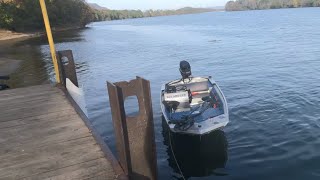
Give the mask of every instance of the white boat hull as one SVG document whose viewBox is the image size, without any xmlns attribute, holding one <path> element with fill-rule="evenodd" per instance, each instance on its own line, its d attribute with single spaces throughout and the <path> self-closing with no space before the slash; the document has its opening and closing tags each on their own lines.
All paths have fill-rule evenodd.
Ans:
<svg viewBox="0 0 320 180">
<path fill-rule="evenodd" d="M 166 110 L 165 104 L 161 103 L 161 108 L 163 116 L 168 125 L 169 128 L 171 132 L 175 133 L 179 133 L 197 135 L 201 135 L 209 133 L 215 130 L 221 129 L 227 125 L 229 121 L 229 117 L 228 110 L 227 102 L 221 90 L 217 84 L 208 80 L 211 84 L 215 86 L 215 89 L 218 93 L 222 102 L 223 106 L 223 113 L 217 116 L 199 121 L 195 121 L 193 125 L 189 128 L 186 130 L 180 130 L 174 127 L 177 125 L 170 122 L 170 115 Z M 163 84 L 161 89 L 160 96 L 161 102 L 164 100 L 165 84 Z"/>
</svg>

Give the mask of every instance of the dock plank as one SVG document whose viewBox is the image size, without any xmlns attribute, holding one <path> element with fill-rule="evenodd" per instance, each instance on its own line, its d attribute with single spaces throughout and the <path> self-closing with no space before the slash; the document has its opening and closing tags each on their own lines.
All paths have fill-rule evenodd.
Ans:
<svg viewBox="0 0 320 180">
<path fill-rule="evenodd" d="M 55 136 L 61 133 L 65 133 L 66 131 L 71 132 L 75 132 L 81 130 L 85 130 L 84 126 L 81 122 L 77 121 L 79 119 L 77 118 L 72 118 L 67 120 L 69 121 L 65 122 L 60 120 L 60 121 L 38 123 L 36 124 L 32 124 L 24 126 L 18 126 L 6 129 L 2 129 L 0 133 L 1 137 L 0 139 L 0 143 L 1 143 L 14 140 L 20 140 L 18 141 L 21 145 L 22 144 L 26 141 L 33 140 L 37 140 L 37 142 L 39 142 L 43 139 L 47 139 L 51 136 Z M 2 146 L 7 146 L 6 144 Z M 11 143 L 9 144 L 13 144 L 15 143 Z"/>
<path fill-rule="evenodd" d="M 111 163 L 105 156 L 100 147 L 93 137 L 90 131 L 70 103 L 65 97 L 64 93 L 56 87 L 49 85 L 41 85 L 32 87 L 2 91 L 0 93 L 0 179 L 53 179 L 57 180 L 62 179 L 117 179 Z"/>
<path fill-rule="evenodd" d="M 48 91 L 54 91 L 58 92 L 58 89 L 54 88 L 52 85 L 48 84 L 44 85 L 42 85 L 32 86 L 32 88 L 28 87 L 19 88 L 6 90 L 5 91 L 1 91 L 1 97 L 14 96 L 25 96 L 32 95 L 36 93 Z"/>
<path fill-rule="evenodd" d="M 2 111 L 1 116 L 0 122 L 3 121 L 7 121 L 25 118 L 37 116 L 46 114 L 53 113 L 53 112 L 58 113 L 64 110 L 73 110 L 73 109 L 70 104 L 69 106 L 67 103 L 68 103 L 65 99 L 64 102 L 47 102 L 40 104 L 34 104 L 30 106 L 18 108 L 8 109 L 6 111 Z"/>
<path fill-rule="evenodd" d="M 115 177 L 109 176 L 113 173 L 109 171 L 106 171 L 104 167 L 108 165 L 106 163 L 103 158 L 99 158 L 94 160 L 81 163 L 74 165 L 61 169 L 59 169 L 34 176 L 28 177 L 24 179 L 27 180 L 40 180 L 45 179 L 56 180 L 75 179 L 73 180 L 82 179 L 91 179 L 89 178 L 98 179 L 112 179 Z"/>
<path fill-rule="evenodd" d="M 44 97 L 33 100 L 34 101 L 30 101 L 20 102 L 19 104 L 15 103 L 18 101 L 14 100 L 11 100 L 11 102 L 6 104 L 0 105 L 0 109 L 4 111 L 9 112 L 9 110 L 13 110 L 28 109 L 32 108 L 34 105 L 39 106 L 37 105 L 48 104 L 46 103 L 52 104 L 56 103 L 60 104 L 64 101 L 66 102 L 68 101 L 64 98 L 59 96 L 46 96 L 48 97 Z"/>
<path fill-rule="evenodd" d="M 71 116 L 76 115 L 76 112 L 74 112 L 69 109 L 65 110 L 63 110 L 58 113 L 55 112 L 37 116 L 35 116 L 27 118 L 20 119 L 8 121 L 2 121 L 1 123 L 0 130 L 1 132 L 1 129 L 7 129 L 16 126 L 21 126 L 29 124 L 36 123 L 44 121 L 46 122 L 49 121 L 57 121 L 67 119 L 69 119 Z"/>
<path fill-rule="evenodd" d="M 26 96 L 24 95 L 19 97 L 12 95 L 14 96 L 2 97 L 0 100 L 0 107 L 4 107 L 12 105 L 16 105 L 16 106 L 20 104 L 31 103 L 36 101 L 47 100 L 51 100 L 55 98 L 60 98 L 58 99 L 66 98 L 63 96 L 59 96 L 57 93 L 59 92 L 56 92 L 52 91 L 54 92 L 49 92 L 51 94 L 48 94 L 48 92 L 41 92 L 41 93 L 33 95 L 34 96 Z M 20 103 L 18 104 L 17 105 L 17 100 Z"/>
</svg>

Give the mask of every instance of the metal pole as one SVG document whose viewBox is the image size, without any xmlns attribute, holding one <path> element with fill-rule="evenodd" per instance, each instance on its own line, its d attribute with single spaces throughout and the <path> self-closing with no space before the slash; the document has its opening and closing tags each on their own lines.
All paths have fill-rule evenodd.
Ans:
<svg viewBox="0 0 320 180">
<path fill-rule="evenodd" d="M 56 54 L 55 47 L 52 35 L 50 24 L 48 16 L 46 7 L 45 0 L 39 0 L 42 12 L 43 17 L 46 30 L 49 43 L 52 59 L 54 67 L 56 79 L 57 83 L 60 83 L 60 75 L 58 65 Z"/>
</svg>

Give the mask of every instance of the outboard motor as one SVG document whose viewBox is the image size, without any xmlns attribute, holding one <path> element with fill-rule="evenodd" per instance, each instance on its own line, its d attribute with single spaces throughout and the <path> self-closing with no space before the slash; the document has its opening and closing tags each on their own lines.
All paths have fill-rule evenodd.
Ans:
<svg viewBox="0 0 320 180">
<path fill-rule="evenodd" d="M 192 73 L 191 72 L 191 67 L 189 63 L 190 62 L 184 61 L 180 61 L 180 70 L 179 68 L 182 78 L 182 79 L 186 79 L 190 77 Z"/>
</svg>

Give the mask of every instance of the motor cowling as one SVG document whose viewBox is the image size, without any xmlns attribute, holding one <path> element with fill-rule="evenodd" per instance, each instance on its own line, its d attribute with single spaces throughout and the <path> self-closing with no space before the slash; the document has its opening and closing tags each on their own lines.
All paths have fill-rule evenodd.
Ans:
<svg viewBox="0 0 320 180">
<path fill-rule="evenodd" d="M 181 61 L 180 64 L 180 68 L 179 68 L 182 78 L 185 79 L 190 77 L 192 73 L 191 72 L 191 67 L 189 63 L 190 62 L 185 61 Z"/>
</svg>

